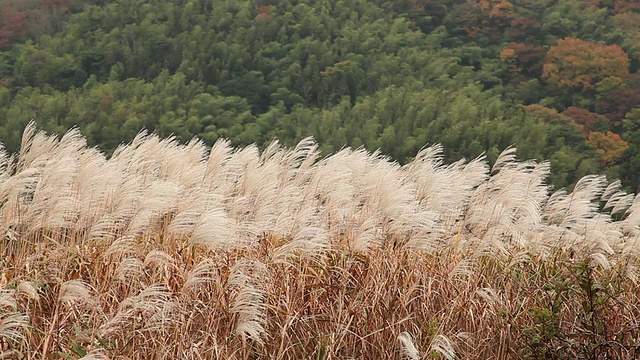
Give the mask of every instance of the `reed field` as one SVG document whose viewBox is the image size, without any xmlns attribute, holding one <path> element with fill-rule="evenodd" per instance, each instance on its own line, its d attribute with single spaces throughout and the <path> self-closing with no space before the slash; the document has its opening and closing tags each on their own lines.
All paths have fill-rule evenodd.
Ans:
<svg viewBox="0 0 640 360">
<path fill-rule="evenodd" d="M 548 187 L 549 163 L 517 160 L 514 148 L 506 149 L 491 168 L 484 158 L 445 164 L 440 146 L 425 147 L 410 163 L 402 166 L 378 153 L 347 149 L 323 158 L 312 139 L 303 140 L 292 150 L 273 143 L 261 152 L 254 146 L 237 149 L 221 139 L 210 149 L 197 140 L 185 144 L 143 133 L 108 157 L 88 145 L 76 129 L 59 138 L 47 135 L 31 124 L 25 130 L 19 155 L 1 154 L 0 161 L 0 359 L 552 359 L 634 359 L 640 357 L 640 198 L 622 191 L 619 182 L 610 183 L 602 176 L 584 176 L 570 192 Z"/>
</svg>

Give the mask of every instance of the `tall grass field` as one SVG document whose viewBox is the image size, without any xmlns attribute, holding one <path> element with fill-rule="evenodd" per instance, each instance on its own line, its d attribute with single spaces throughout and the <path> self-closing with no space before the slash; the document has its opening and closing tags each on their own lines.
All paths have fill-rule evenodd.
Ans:
<svg viewBox="0 0 640 360">
<path fill-rule="evenodd" d="M 323 158 L 312 139 L 305 139 L 292 150 L 273 143 L 261 152 L 254 146 L 238 149 L 221 139 L 210 149 L 197 140 L 185 144 L 143 133 L 108 157 L 88 145 L 76 129 L 59 138 L 42 133 L 32 124 L 25 130 L 19 155 L 0 154 L 0 359 L 473 359 L 640 359 L 640 198 L 622 191 L 620 184 L 592 174 L 580 180 L 572 191 L 554 190 L 546 184 L 549 163 L 517 160 L 513 147 L 504 151 L 491 168 L 484 158 L 445 164 L 440 146 L 425 148 L 403 167 L 378 153 L 347 149 Z"/>
</svg>

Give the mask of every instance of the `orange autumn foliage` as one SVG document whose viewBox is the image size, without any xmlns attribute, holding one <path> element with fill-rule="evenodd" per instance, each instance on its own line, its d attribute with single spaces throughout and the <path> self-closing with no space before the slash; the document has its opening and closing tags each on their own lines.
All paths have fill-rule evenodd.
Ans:
<svg viewBox="0 0 640 360">
<path fill-rule="evenodd" d="M 547 82 L 560 88 L 586 91 L 591 90 L 598 81 L 611 76 L 623 77 L 628 75 L 629 58 L 619 45 L 607 45 L 584 41 L 579 39 L 567 37 L 558 41 L 557 45 L 551 47 L 547 53 L 546 61 L 543 67 L 543 77 Z"/>
<path fill-rule="evenodd" d="M 600 163 L 605 168 L 615 164 L 622 156 L 624 152 L 630 145 L 620 137 L 620 135 L 610 132 L 605 133 L 599 132 L 591 132 L 588 137 L 587 144 L 601 154 Z"/>
</svg>

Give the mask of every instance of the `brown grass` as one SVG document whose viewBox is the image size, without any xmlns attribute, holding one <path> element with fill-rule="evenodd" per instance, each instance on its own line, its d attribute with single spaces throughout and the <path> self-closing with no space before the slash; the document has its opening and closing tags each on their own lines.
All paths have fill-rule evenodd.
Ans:
<svg viewBox="0 0 640 360">
<path fill-rule="evenodd" d="M 640 226 L 640 200 L 619 190 L 619 183 L 608 184 L 602 176 L 582 178 L 572 193 L 550 192 L 545 183 L 549 164 L 515 160 L 514 149 L 507 149 L 490 170 L 483 157 L 467 163 L 443 164 L 438 145 L 421 151 L 409 165 L 401 166 L 376 153 L 348 149 L 320 160 L 314 143 L 309 138 L 290 151 L 274 144 L 260 153 L 254 146 L 236 150 L 221 140 L 209 151 L 198 140 L 185 145 L 143 134 L 108 158 L 87 146 L 77 130 L 58 139 L 39 132 L 31 124 L 25 132 L 21 153 L 15 157 L 2 153 L 0 160 L 0 359 L 490 359 L 543 358 L 632 359 L 640 356 L 638 261 Z"/>
</svg>

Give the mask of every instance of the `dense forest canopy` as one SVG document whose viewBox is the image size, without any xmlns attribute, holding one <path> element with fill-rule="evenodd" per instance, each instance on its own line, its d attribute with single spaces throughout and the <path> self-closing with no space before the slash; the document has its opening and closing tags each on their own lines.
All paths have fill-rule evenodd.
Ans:
<svg viewBox="0 0 640 360">
<path fill-rule="evenodd" d="M 211 144 L 221 136 L 230 139 L 233 145 L 267 144 L 276 137 L 289 146 L 312 134 L 325 154 L 347 146 L 378 149 L 404 164 L 427 144 L 442 143 L 447 160 L 473 158 L 484 152 L 492 162 L 503 148 L 516 144 L 519 157 L 550 160 L 552 169 L 551 182 L 556 187 L 568 186 L 587 173 L 605 173 L 635 191 L 640 184 L 640 15 L 640 6 L 635 0 L 392 0 L 152 0 L 0 0 L 0 139 L 11 152 L 19 148 L 22 130 L 34 118 L 42 129 L 60 133 L 77 125 L 91 144 L 111 153 L 122 141 L 129 141 L 143 128 L 184 141 L 196 136 Z"/>
</svg>

